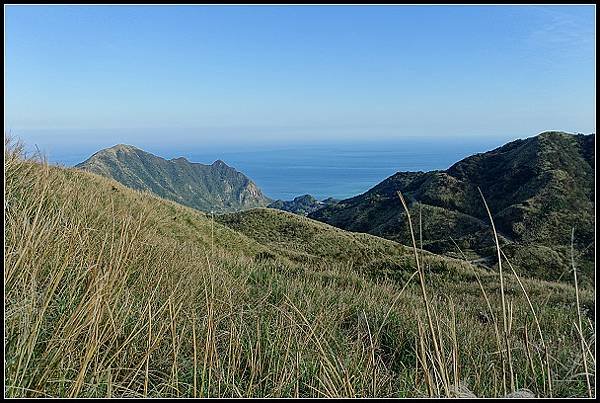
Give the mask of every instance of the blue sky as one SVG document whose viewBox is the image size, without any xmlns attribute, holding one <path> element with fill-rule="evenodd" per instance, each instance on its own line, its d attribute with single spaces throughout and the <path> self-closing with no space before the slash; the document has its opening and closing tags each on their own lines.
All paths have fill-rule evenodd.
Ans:
<svg viewBox="0 0 600 403">
<path fill-rule="evenodd" d="M 141 144 L 243 144 L 396 139 L 414 136 L 437 138 L 480 136 L 504 139 L 527 137 L 548 129 L 595 133 L 595 8 L 591 6 L 453 6 L 421 7 L 395 6 L 272 6 L 235 7 L 231 6 L 6 6 L 5 11 L 5 130 L 32 141 L 52 145 L 136 143 Z"/>
</svg>

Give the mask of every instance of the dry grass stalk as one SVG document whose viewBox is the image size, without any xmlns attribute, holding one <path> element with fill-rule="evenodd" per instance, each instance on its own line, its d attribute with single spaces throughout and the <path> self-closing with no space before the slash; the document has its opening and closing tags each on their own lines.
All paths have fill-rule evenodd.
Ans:
<svg viewBox="0 0 600 403">
<path fill-rule="evenodd" d="M 478 190 L 481 196 L 491 224 L 495 242 L 497 253 L 499 273 L 502 309 L 503 321 L 503 333 L 505 344 L 505 349 L 507 357 L 507 363 L 509 368 L 510 388 L 511 392 L 515 390 L 514 380 L 514 376 L 509 338 L 509 333 L 507 313 L 504 288 L 504 279 L 502 267 L 501 251 L 497 233 L 490 209 L 480 188 L 478 186 Z M 506 385 L 504 383 L 504 394 L 507 394 Z M 505 374 L 503 374 L 503 378 L 505 379 Z"/>
<path fill-rule="evenodd" d="M 572 228 L 571 235 L 571 261 L 574 279 L 575 290 L 576 298 L 576 304 L 578 319 L 578 325 L 577 329 L 580 337 L 581 343 L 581 348 L 582 358 L 586 380 L 587 387 L 588 397 L 592 398 L 593 396 L 590 379 L 587 362 L 587 357 L 585 345 L 585 338 L 583 334 L 583 329 L 582 324 L 580 303 L 579 294 L 579 290 L 577 276 L 577 272 L 574 259 L 574 246 L 575 228 Z"/>
<path fill-rule="evenodd" d="M 435 329 L 433 323 L 433 319 L 429 300 L 425 286 L 425 278 L 424 273 L 419 261 L 419 255 L 414 234 L 410 212 L 401 192 L 397 190 L 397 194 L 407 215 L 415 259 L 416 264 L 419 274 L 421 290 L 424 303 L 426 310 L 426 314 L 428 321 L 430 332 L 434 346 L 435 354 L 438 364 L 438 371 L 439 371 L 444 384 L 443 385 L 447 397 L 450 393 L 449 386 L 446 381 L 447 377 L 445 374 L 446 369 L 442 359 L 442 355 L 436 335 Z"/>
</svg>

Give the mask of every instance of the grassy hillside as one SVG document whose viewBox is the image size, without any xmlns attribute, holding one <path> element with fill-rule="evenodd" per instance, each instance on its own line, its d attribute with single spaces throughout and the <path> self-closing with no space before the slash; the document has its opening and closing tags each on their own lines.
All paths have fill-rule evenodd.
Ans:
<svg viewBox="0 0 600 403">
<path fill-rule="evenodd" d="M 150 191 L 157 195 L 203 211 L 225 212 L 267 205 L 270 201 L 252 181 L 243 174 L 219 160 L 210 165 L 189 162 L 183 157 L 167 160 L 131 146 L 121 144 L 97 152 L 87 160 L 77 165 L 78 168 L 113 179 L 133 189 Z"/>
<path fill-rule="evenodd" d="M 588 396 L 583 357 L 592 374 L 595 343 L 592 289 L 581 289 L 583 343 L 572 323 L 579 323 L 573 286 L 536 280 L 522 281 L 527 297 L 515 277 L 506 275 L 503 288 L 507 304 L 508 331 L 499 336 L 503 321 L 499 273 L 475 269 L 464 263 L 432 256 L 423 259 L 425 299 L 407 248 L 372 236 L 352 234 L 297 216 L 267 209 L 220 217 L 214 222 L 209 215 L 139 191 L 128 189 L 111 180 L 77 170 L 58 168 L 26 160 L 11 145 L 5 153 L 5 388 L 6 396 L 172 397 L 307 396 L 451 396 L 467 387 L 478 396 L 498 396 L 525 387 L 539 396 Z M 388 270 L 372 276 L 367 262 L 379 261 Z M 433 328 L 428 326 L 428 309 L 435 319 Z M 408 276 L 388 275 L 404 271 Z M 509 350 L 500 348 L 508 340 Z"/>
<path fill-rule="evenodd" d="M 241 233 L 267 247 L 271 254 L 261 255 L 264 259 L 276 254 L 285 257 L 295 262 L 315 264 L 328 263 L 339 263 L 347 265 L 350 270 L 354 270 L 375 279 L 391 278 L 401 282 L 408 279 L 415 269 L 415 263 L 412 249 L 392 241 L 368 234 L 348 232 L 329 225 L 294 214 L 273 209 L 262 208 L 216 216 L 217 221 Z M 448 275 L 472 277 L 474 269 L 466 263 L 459 260 L 441 257 L 421 250 L 422 258 L 430 268 L 435 267 L 438 272 Z M 477 272 L 483 274 L 482 270 Z"/>
<path fill-rule="evenodd" d="M 583 275 L 583 281 L 593 283 L 594 263 L 593 247 L 594 239 L 594 135 L 574 135 L 557 132 L 546 132 L 534 137 L 509 143 L 492 151 L 471 156 L 455 164 L 446 171 L 418 172 L 399 172 L 380 183 L 365 193 L 319 210 L 308 216 L 347 230 L 369 233 L 405 243 L 410 241 L 405 212 L 398 202 L 396 193 L 399 189 L 405 194 L 414 217 L 421 215 L 423 247 L 430 251 L 456 257 L 460 256 L 459 247 L 471 260 L 494 257 L 495 247 L 483 203 L 478 188 L 482 191 L 495 217 L 502 244 L 522 275 L 552 280 L 565 277 L 570 266 L 571 230 L 575 228 L 575 248 Z"/>
</svg>

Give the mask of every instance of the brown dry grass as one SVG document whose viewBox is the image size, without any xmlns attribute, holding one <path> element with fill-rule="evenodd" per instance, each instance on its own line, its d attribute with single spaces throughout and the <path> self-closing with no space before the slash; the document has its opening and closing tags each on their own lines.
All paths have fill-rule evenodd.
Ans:
<svg viewBox="0 0 600 403">
<path fill-rule="evenodd" d="M 103 178 L 26 159 L 17 145 L 5 145 L 5 394 L 10 397 L 239 397 L 244 396 L 399 397 L 454 394 L 465 385 L 478 396 L 503 396 L 505 379 L 511 378 L 516 389 L 529 388 L 538 396 L 586 396 L 593 393 L 595 328 L 578 313 L 594 301 L 590 290 L 506 275 L 500 284 L 498 275 L 424 254 L 413 245 L 416 264 L 406 268 L 406 277 L 385 279 L 354 269 L 342 257 L 302 262 L 290 260 L 286 255 L 213 221 L 210 217 L 144 193 L 132 191 Z M 506 336 L 510 338 L 511 360 L 501 346 L 497 320 L 503 299 L 506 305 Z M 268 259 L 254 259 L 265 250 L 273 256 Z M 492 321 L 481 320 L 481 311 L 489 312 Z"/>
</svg>

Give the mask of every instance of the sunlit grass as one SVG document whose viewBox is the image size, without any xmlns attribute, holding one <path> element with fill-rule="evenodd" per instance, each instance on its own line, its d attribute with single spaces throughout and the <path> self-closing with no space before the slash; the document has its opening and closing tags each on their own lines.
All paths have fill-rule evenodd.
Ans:
<svg viewBox="0 0 600 403">
<path fill-rule="evenodd" d="M 272 233 L 260 237 L 248 229 L 235 231 L 206 215 L 147 194 L 127 189 L 113 181 L 74 170 L 52 167 L 36 159 L 25 159 L 17 145 L 8 143 L 5 152 L 5 395 L 12 397 L 146 397 L 295 397 L 377 396 L 398 397 L 457 394 L 457 389 L 466 388 L 477 396 L 501 396 L 513 389 L 529 389 L 538 396 L 586 396 L 594 393 L 595 322 L 577 310 L 594 305 L 592 289 L 577 289 L 566 284 L 520 279 L 504 271 L 502 284 L 498 274 L 413 249 L 421 266 L 418 272 L 410 249 L 374 237 L 352 236 L 300 217 L 295 221 L 265 210 L 261 214 L 263 229 Z M 508 360 L 498 319 L 506 321 L 511 354 Z M 283 237 L 281 223 L 299 232 L 297 237 Z M 356 253 L 338 253 L 346 242 Z M 368 259 L 378 260 L 376 274 Z M 502 289 L 507 315 L 502 317 Z M 308 244 L 302 237 L 313 231 Z M 584 358 L 591 373 L 585 375 Z"/>
</svg>

